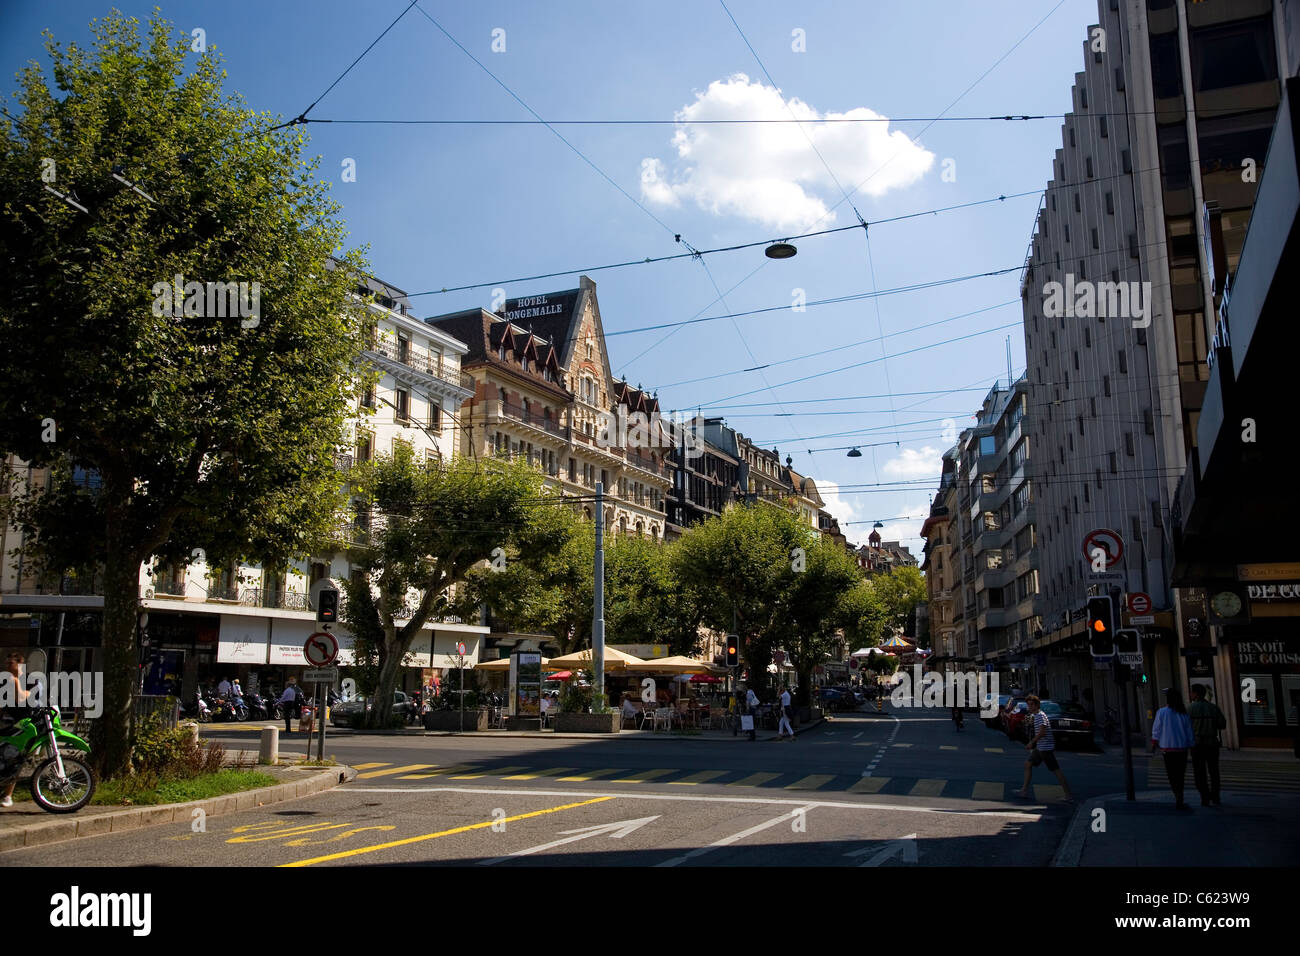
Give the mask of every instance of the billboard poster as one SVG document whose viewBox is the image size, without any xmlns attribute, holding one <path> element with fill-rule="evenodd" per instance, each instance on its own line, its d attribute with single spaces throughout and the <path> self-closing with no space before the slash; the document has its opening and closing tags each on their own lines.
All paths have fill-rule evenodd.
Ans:
<svg viewBox="0 0 1300 956">
<path fill-rule="evenodd" d="M 514 652 L 510 658 L 510 708 L 509 712 L 511 716 L 540 717 L 541 669 L 542 656 L 540 652 Z"/>
</svg>

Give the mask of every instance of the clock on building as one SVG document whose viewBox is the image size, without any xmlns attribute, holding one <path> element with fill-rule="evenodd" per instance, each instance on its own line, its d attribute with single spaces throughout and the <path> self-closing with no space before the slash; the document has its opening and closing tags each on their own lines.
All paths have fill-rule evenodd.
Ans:
<svg viewBox="0 0 1300 956">
<path fill-rule="evenodd" d="M 1242 609 L 1243 603 L 1239 596 L 1230 591 L 1221 591 L 1211 596 L 1211 607 L 1219 617 L 1229 619 L 1239 616 Z"/>
<path fill-rule="evenodd" d="M 1216 625 L 1229 625 L 1245 623 L 1249 620 L 1249 610 L 1244 588 L 1236 584 L 1230 585 L 1211 586 L 1208 590 L 1209 623 Z"/>
</svg>

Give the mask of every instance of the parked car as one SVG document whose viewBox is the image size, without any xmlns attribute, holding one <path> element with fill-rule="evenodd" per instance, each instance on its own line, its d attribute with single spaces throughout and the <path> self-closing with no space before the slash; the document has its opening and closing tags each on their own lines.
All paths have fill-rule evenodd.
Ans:
<svg viewBox="0 0 1300 956">
<path fill-rule="evenodd" d="M 1083 707 L 1078 703 L 1043 700 L 1040 705 L 1042 710 L 1048 717 L 1057 746 L 1065 744 L 1090 749 L 1095 748 L 1093 725 Z"/>
<path fill-rule="evenodd" d="M 823 686 L 819 692 L 822 707 L 828 711 L 845 711 L 856 710 L 857 702 L 851 691 L 846 688 L 835 686 Z"/>
<path fill-rule="evenodd" d="M 981 718 L 987 727 L 996 730 L 1002 730 L 1002 719 L 1003 713 L 1009 701 L 1013 699 L 1013 695 L 1006 694 L 998 695 L 997 702 L 997 712 L 991 716 Z"/>
<path fill-rule="evenodd" d="M 353 700 L 340 703 L 331 707 L 330 715 L 332 724 L 337 727 L 347 727 L 353 725 L 360 714 L 364 712 L 369 712 L 372 708 L 371 702 L 362 695 Z M 407 694 L 401 691 L 394 691 L 394 702 L 393 713 L 395 717 L 400 716 L 405 722 L 414 706 Z"/>
<path fill-rule="evenodd" d="M 1008 708 L 1004 708 L 1000 714 L 1001 728 L 1011 740 L 1028 741 L 1027 728 L 1028 706 L 1025 697 L 1012 697 Z"/>
</svg>

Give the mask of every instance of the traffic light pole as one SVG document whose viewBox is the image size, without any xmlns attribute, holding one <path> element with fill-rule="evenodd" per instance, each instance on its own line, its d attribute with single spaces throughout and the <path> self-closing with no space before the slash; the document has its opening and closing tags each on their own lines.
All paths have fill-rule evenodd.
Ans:
<svg viewBox="0 0 1300 956">
<path fill-rule="evenodd" d="M 1129 695 L 1127 689 L 1130 685 L 1127 681 L 1118 683 L 1120 694 L 1121 725 L 1123 742 L 1126 795 L 1127 801 L 1135 801 L 1135 786 L 1129 711 Z M 1128 665 L 1117 665 L 1124 668 Z"/>
</svg>

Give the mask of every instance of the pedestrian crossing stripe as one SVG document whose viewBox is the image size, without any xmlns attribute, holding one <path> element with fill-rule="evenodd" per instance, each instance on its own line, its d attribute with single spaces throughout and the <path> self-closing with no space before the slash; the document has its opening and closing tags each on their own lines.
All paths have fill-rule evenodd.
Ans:
<svg viewBox="0 0 1300 956">
<path fill-rule="evenodd" d="M 724 775 L 728 772 L 726 771 L 714 770 L 707 770 L 692 774 L 680 780 L 670 781 L 669 783 L 673 785 L 697 785 L 700 783 L 705 783 Z"/>
<path fill-rule="evenodd" d="M 849 787 L 849 792 L 866 793 L 878 793 L 890 782 L 891 778 L 887 777 L 864 777 Z"/>
<path fill-rule="evenodd" d="M 644 771 L 636 771 L 630 776 L 611 780 L 610 783 L 642 783 L 654 780 L 661 777 L 678 772 L 676 769 L 655 769 Z"/>
<path fill-rule="evenodd" d="M 984 750 L 987 753 L 1003 753 L 1005 752 L 1004 748 L 1000 747 L 985 747 Z"/>
<path fill-rule="evenodd" d="M 742 786 L 757 787 L 776 779 L 782 775 L 780 773 L 762 772 L 757 772 L 738 780 L 730 782 L 728 786 Z"/>
<path fill-rule="evenodd" d="M 805 777 L 786 786 L 784 789 L 791 790 L 816 790 L 833 780 L 835 775 L 831 774 L 812 774 Z"/>
<path fill-rule="evenodd" d="M 432 768 L 397 778 L 405 780 L 424 780 L 436 776 L 478 769 L 468 765 L 459 764 L 443 767 L 438 767 L 432 764 Z"/>
<path fill-rule="evenodd" d="M 972 788 L 971 799 L 978 800 L 989 800 L 1000 801 L 1004 799 L 1005 784 L 995 782 L 977 781 Z"/>
<path fill-rule="evenodd" d="M 358 770 L 365 770 L 388 766 L 391 764 L 384 762 L 373 762 L 371 763 L 352 764 L 352 768 Z"/>
<path fill-rule="evenodd" d="M 945 779 L 936 779 L 924 778 L 918 780 L 914 785 L 909 792 L 909 796 L 939 796 L 942 792 L 947 782 Z"/>
<path fill-rule="evenodd" d="M 959 749 L 956 746 L 950 745 L 941 745 L 940 748 L 942 750 L 946 750 L 955 751 Z"/>
<path fill-rule="evenodd" d="M 488 769 L 484 768 L 473 768 L 475 772 L 467 774 L 461 774 L 450 776 L 449 779 L 458 780 L 464 780 L 479 779 L 486 776 L 499 776 L 504 774 L 529 769 L 525 766 L 508 766 Z"/>
<path fill-rule="evenodd" d="M 602 769 L 583 771 L 577 775 L 558 777 L 557 780 L 561 781 L 584 782 L 615 774 L 622 773 L 622 770 L 615 768 L 606 768 Z"/>
<path fill-rule="evenodd" d="M 572 767 L 556 767 L 539 770 L 530 770 L 526 772 L 512 775 L 504 777 L 504 779 L 513 780 L 530 780 L 539 777 L 558 776 L 579 769 Z"/>
<path fill-rule="evenodd" d="M 898 748 L 909 748 L 913 745 L 909 743 L 895 743 L 890 746 Z"/>
<path fill-rule="evenodd" d="M 409 773 L 417 770 L 421 770 L 436 766 L 425 764 L 414 764 L 379 770 L 373 770 L 358 774 L 358 779 L 369 779 L 401 773 Z"/>
</svg>

